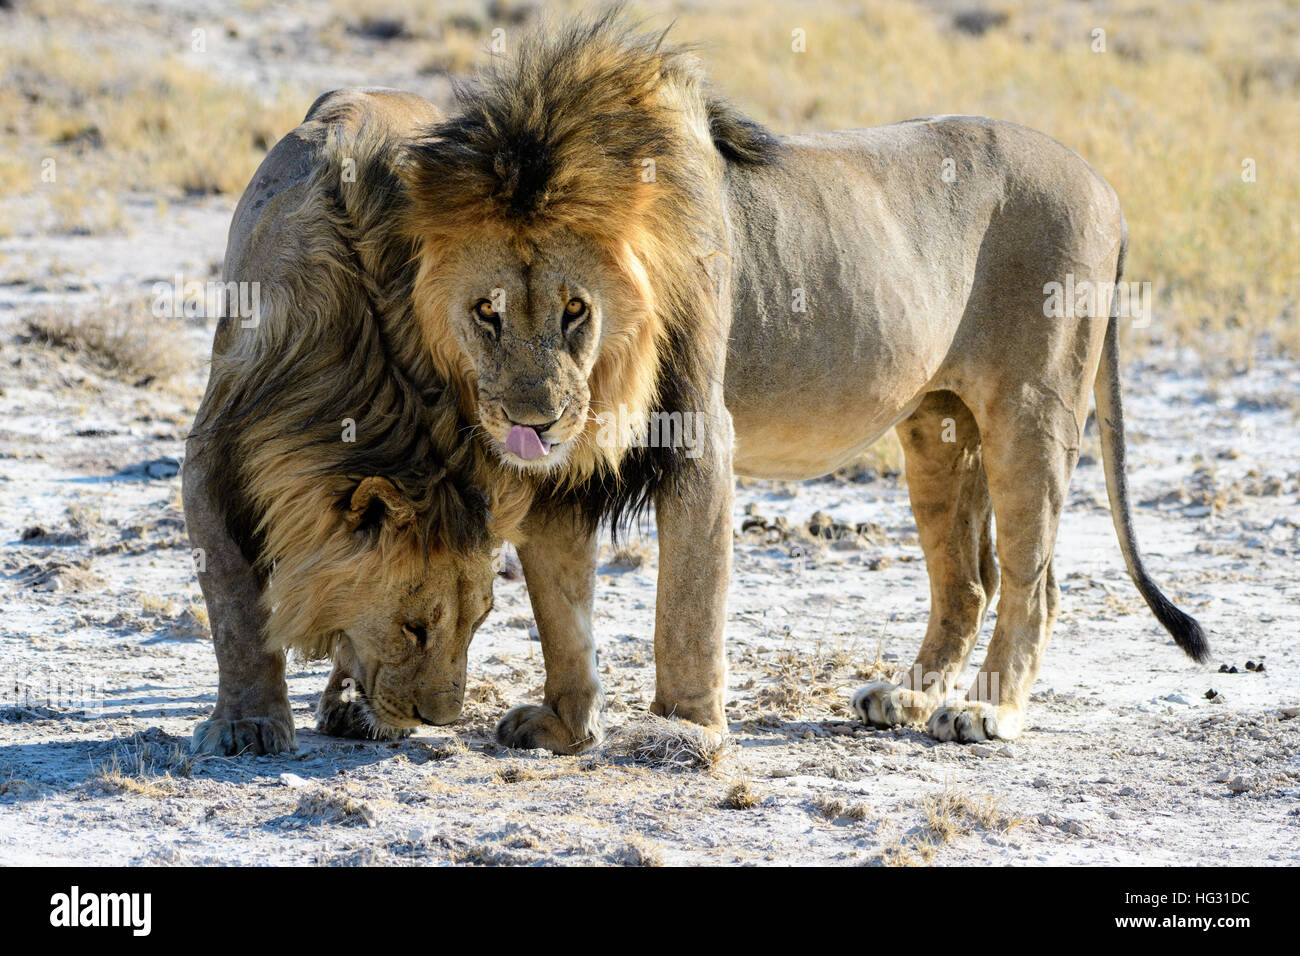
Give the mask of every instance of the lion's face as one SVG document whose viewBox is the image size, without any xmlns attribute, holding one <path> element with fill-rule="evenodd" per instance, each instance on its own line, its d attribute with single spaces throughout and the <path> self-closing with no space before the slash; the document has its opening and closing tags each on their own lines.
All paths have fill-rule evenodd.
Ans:
<svg viewBox="0 0 1300 956">
<path fill-rule="evenodd" d="M 324 508 L 318 520 L 331 523 L 321 551 L 276 564 L 266 598 L 271 605 L 271 629 L 284 647 L 310 648 L 312 637 L 326 636 L 317 653 L 333 652 L 337 665 L 354 679 L 350 691 L 378 730 L 403 730 L 422 724 L 447 724 L 459 718 L 463 703 L 468 646 L 493 605 L 494 552 L 488 547 L 465 554 L 438 548 L 426 549 L 416 531 L 415 513 L 410 501 L 387 478 L 365 478 L 352 494 L 347 509 Z"/>
<path fill-rule="evenodd" d="M 411 728 L 422 723 L 440 725 L 454 722 L 461 714 L 466 678 L 467 653 L 472 637 L 491 609 L 493 571 L 490 557 L 463 558 L 447 553 L 430 557 L 414 575 L 394 575 L 358 589 L 353 614 L 339 622 L 342 632 L 335 654 L 339 664 L 357 677 L 357 700 L 366 705 L 378 728 L 390 730 Z"/>
<path fill-rule="evenodd" d="M 638 320 L 638 305 L 616 270 L 595 244 L 563 229 L 543 243 L 522 252 L 512 243 L 483 238 L 472 240 L 456 251 L 444 288 L 448 325 L 465 357 L 473 366 L 479 420 L 503 460 L 522 469 L 545 472 L 563 467 L 579 443 L 592 440 L 586 430 L 594 415 L 618 410 L 593 408 L 592 373 L 608 340 Z"/>
</svg>

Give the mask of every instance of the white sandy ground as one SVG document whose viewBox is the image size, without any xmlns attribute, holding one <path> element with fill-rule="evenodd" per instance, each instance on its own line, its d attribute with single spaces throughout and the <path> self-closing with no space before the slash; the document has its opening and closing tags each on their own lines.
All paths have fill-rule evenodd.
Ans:
<svg viewBox="0 0 1300 956">
<path fill-rule="evenodd" d="M 1247 374 L 1210 382 L 1190 356 L 1158 353 L 1125 364 L 1137 530 L 1156 578 L 1212 631 L 1213 664 L 1196 666 L 1168 641 L 1126 578 L 1110 524 L 1100 464 L 1086 458 L 1076 474 L 1058 543 L 1063 612 L 1035 690 L 1025 735 L 1009 747 L 938 744 L 916 729 L 869 730 L 851 722 L 845 703 L 881 653 L 886 669 L 909 665 L 924 632 L 929 592 L 903 485 L 895 476 L 786 485 L 742 482 L 736 502 L 737 541 L 728 628 L 730 751 L 714 771 L 662 769 L 606 751 L 576 759 L 496 748 L 490 730 L 507 705 L 540 699 L 542 664 L 522 583 L 499 579 L 495 609 L 471 648 L 469 699 L 463 721 L 393 744 L 340 741 L 315 734 L 310 714 L 328 666 L 295 663 L 289 685 L 298 718 L 299 752 L 288 757 L 186 760 L 187 737 L 213 704 L 218 674 L 209 640 L 184 607 L 199 596 L 184 537 L 177 476 L 150 461 L 181 458 L 212 332 L 202 321 L 191 323 L 189 365 L 171 387 L 136 387 L 100 372 L 89 360 L 20 341 L 24 318 L 44 303 L 66 308 L 95 296 L 137 297 L 176 272 L 206 276 L 222 255 L 230 205 L 223 201 L 173 203 L 162 219 L 145 200 L 127 202 L 128 237 L 18 237 L 0 242 L 0 675 L 0 863 L 862 863 L 932 859 L 935 863 L 1288 864 L 1300 859 L 1300 671 L 1297 560 L 1300 555 L 1300 365 L 1265 360 Z M 612 728 L 633 722 L 652 698 L 653 534 L 640 567 L 603 566 L 595 616 Z M 866 536 L 820 547 L 739 532 L 747 507 L 799 527 L 818 509 L 848 523 L 870 522 Z M 944 841 L 926 826 L 926 804 L 946 792 L 998 803 L 984 823 L 966 820 Z M 758 804 L 746 810 L 722 806 L 727 792 L 746 780 Z M 103 690 L 88 713 L 78 705 L 83 687 Z"/>
</svg>

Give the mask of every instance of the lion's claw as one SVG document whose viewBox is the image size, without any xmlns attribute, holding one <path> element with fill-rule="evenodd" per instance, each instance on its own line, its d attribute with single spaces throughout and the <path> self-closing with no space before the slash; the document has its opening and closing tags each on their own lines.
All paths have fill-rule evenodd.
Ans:
<svg viewBox="0 0 1300 956">
<path fill-rule="evenodd" d="M 860 688 L 851 698 L 851 706 L 854 712 L 863 723 L 878 727 L 887 727 L 923 723 L 933 706 L 933 702 L 922 694 L 885 681 L 875 681 Z"/>
<path fill-rule="evenodd" d="M 196 727 L 191 740 L 190 749 L 192 754 L 227 756 L 273 754 L 295 750 L 295 734 L 292 722 L 270 717 L 253 717 L 236 719 L 213 718 L 202 722 Z"/>
<path fill-rule="evenodd" d="M 965 743 L 973 743 L 996 739 L 1011 740 L 1019 736 L 1022 721 L 1020 711 L 1008 706 L 998 707 L 989 703 L 978 701 L 961 701 L 937 709 L 931 716 L 927 726 L 928 732 L 938 740 Z"/>
<path fill-rule="evenodd" d="M 567 726 L 552 708 L 542 705 L 520 705 L 513 708 L 502 717 L 496 728 L 496 740 L 502 746 L 518 749 L 545 749 L 558 754 L 575 754 L 596 746 L 603 738 L 603 731 L 599 724 L 598 711 L 588 719 L 580 732 L 576 732 Z"/>
</svg>

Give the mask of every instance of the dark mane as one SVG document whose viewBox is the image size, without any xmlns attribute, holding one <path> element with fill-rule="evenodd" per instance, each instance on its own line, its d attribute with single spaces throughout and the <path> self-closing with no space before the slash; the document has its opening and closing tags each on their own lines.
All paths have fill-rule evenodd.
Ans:
<svg viewBox="0 0 1300 956">
<path fill-rule="evenodd" d="M 264 292 L 271 300 L 253 343 L 214 360 L 214 374 L 225 377 L 224 399 L 200 429 L 211 439 L 206 453 L 229 466 L 215 471 L 216 495 L 234 504 L 228 512 L 228 528 L 251 564 L 262 569 L 265 562 L 259 512 L 248 491 L 259 481 L 245 466 L 257 446 L 273 442 L 279 455 L 300 461 L 303 481 L 331 480 L 337 484 L 338 508 L 346 507 L 349 489 L 368 476 L 382 475 L 392 481 L 414 505 L 425 548 L 469 552 L 486 542 L 486 497 L 476 484 L 479 452 L 476 443 L 460 440 L 463 427 L 453 392 L 437 375 L 421 347 L 410 301 L 417 264 L 411 242 L 391 226 L 409 201 L 394 166 L 399 144 L 365 127 L 345 144 L 341 126 L 334 126 L 320 151 L 304 204 L 292 213 L 304 242 L 277 265 L 276 288 Z M 355 421 L 355 441 L 342 441 L 343 419 Z M 355 176 L 343 176 L 343 157 L 354 160 Z"/>
<path fill-rule="evenodd" d="M 770 166 L 779 165 L 783 147 L 780 140 L 763 126 L 747 117 L 729 103 L 721 98 L 711 97 L 707 103 L 710 133 L 716 148 L 728 161 L 747 166 Z"/>
</svg>

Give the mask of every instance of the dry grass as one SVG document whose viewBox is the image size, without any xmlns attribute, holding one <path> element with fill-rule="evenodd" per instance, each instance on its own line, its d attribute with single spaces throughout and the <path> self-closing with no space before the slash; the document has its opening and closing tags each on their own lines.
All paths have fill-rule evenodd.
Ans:
<svg viewBox="0 0 1300 956">
<path fill-rule="evenodd" d="M 752 788 L 750 781 L 746 778 L 733 783 L 724 797 L 721 804 L 725 809 L 745 810 L 752 809 L 760 803 Z"/>
<path fill-rule="evenodd" d="M 677 770 L 699 770 L 710 772 L 717 770 L 730 754 L 730 745 L 724 737 L 688 723 L 646 715 L 616 730 L 608 739 L 600 752 L 605 758 L 620 759 L 658 769 Z"/>
<path fill-rule="evenodd" d="M 501 782 L 509 784 L 549 779 L 555 779 L 559 774 L 553 772 L 549 773 L 539 772 L 535 767 L 522 763 L 513 763 L 497 770 L 497 777 Z"/>
<path fill-rule="evenodd" d="M 442 760 L 468 754 L 472 752 L 463 739 L 457 735 L 452 735 L 445 743 L 432 749 L 431 758 L 435 760 Z"/>
<path fill-rule="evenodd" d="M 974 794 L 950 787 L 937 794 L 925 797 L 922 804 L 926 819 L 926 830 L 932 839 L 940 843 L 970 832 L 973 827 L 996 833 L 1004 833 L 1018 826 L 1024 825 L 1026 821 L 1007 812 L 999 798 L 988 794 Z"/>
<path fill-rule="evenodd" d="M 501 687 L 491 678 L 486 677 L 471 685 L 466 697 L 469 702 L 485 705 L 491 708 L 499 708 L 505 705 L 506 697 Z"/>
<path fill-rule="evenodd" d="M 909 867 L 929 865 L 938 853 L 938 845 L 924 841 L 915 841 L 901 840 L 896 843 L 883 848 L 875 859 L 880 865 L 892 867 Z"/>
<path fill-rule="evenodd" d="M 201 596 L 192 595 L 187 600 L 182 612 L 188 614 L 190 620 L 206 634 L 211 634 L 211 625 L 206 604 Z"/>
<path fill-rule="evenodd" d="M 883 640 L 878 642 L 876 657 L 872 660 L 854 670 L 854 676 L 858 681 L 869 682 L 882 680 L 896 683 L 896 669 L 885 661 L 883 657 Z"/>
<path fill-rule="evenodd" d="M 827 820 L 832 822 L 843 819 L 857 822 L 870 819 L 872 815 L 870 807 L 865 803 L 860 802 L 854 803 L 847 802 L 837 798 L 824 795 L 817 795 L 810 800 L 810 805 L 815 813 Z"/>
<path fill-rule="evenodd" d="M 0 37 L 0 153 L 0 195 L 46 195 L 59 231 L 104 230 L 122 225 L 116 196 L 127 189 L 166 194 L 239 194 L 270 145 L 299 122 L 312 98 L 307 91 L 272 90 L 265 96 L 249 85 L 225 82 L 197 56 L 123 56 L 124 38 L 108 23 L 78 31 L 62 17 L 64 29 L 32 27 Z M 112 12 L 121 5 L 85 5 L 88 15 Z"/>
<path fill-rule="evenodd" d="M 169 749 L 141 738 L 128 742 L 126 746 L 112 754 L 91 779 L 90 784 L 110 794 L 128 794 L 158 798 L 174 795 L 179 791 L 179 784 L 173 773 L 186 778 L 192 775 L 193 759 L 179 743 Z"/>
<path fill-rule="evenodd" d="M 882 849 L 875 861 L 888 866 L 913 866 L 930 864 L 942 846 L 977 829 L 987 832 L 1003 834 L 1016 827 L 1024 825 L 1027 821 L 1007 811 L 998 797 L 986 794 L 976 794 L 949 786 L 937 794 L 924 797 L 921 803 L 925 821 L 919 831 L 902 836 L 894 843 Z"/>
<path fill-rule="evenodd" d="M 624 845 L 614 850 L 610 855 L 611 860 L 621 866 L 642 867 L 660 867 L 664 865 L 661 854 L 657 848 L 638 838 L 632 838 Z"/>
<path fill-rule="evenodd" d="M 847 716 L 850 712 L 843 699 L 843 685 L 853 665 L 853 657 L 847 650 L 839 647 L 827 649 L 819 644 L 811 655 L 790 651 L 781 651 L 773 658 L 759 662 L 774 678 L 756 693 L 756 703 L 760 709 L 774 712 L 784 719 L 798 719 L 808 715 L 824 715 Z"/>
<path fill-rule="evenodd" d="M 25 322 L 26 335 L 32 340 L 74 355 L 117 377 L 128 380 L 138 385 L 167 384 L 193 360 L 183 336 L 181 325 L 176 320 L 155 318 L 146 304 L 127 305 L 113 299 L 92 310 L 78 311 L 71 307 L 45 308 L 29 316 Z"/>
<path fill-rule="evenodd" d="M 124 211 L 116 195 L 104 188 L 85 190 L 69 186 L 51 186 L 46 192 L 52 216 L 51 232 L 78 235 L 113 233 L 125 231 L 127 225 Z"/>
<path fill-rule="evenodd" d="M 10 796 L 16 798 L 28 797 L 38 794 L 43 789 L 41 785 L 25 778 L 15 777 L 10 770 L 10 775 L 0 780 L 0 797 Z"/>
<path fill-rule="evenodd" d="M 335 791 L 315 790 L 300 797 L 292 815 L 306 822 L 373 827 L 375 822 L 373 811 L 367 804 L 345 793 Z"/>
<path fill-rule="evenodd" d="M 169 618 L 176 616 L 180 611 L 180 606 L 173 599 L 145 592 L 141 592 L 139 596 L 141 608 L 145 613 Z"/>
</svg>

